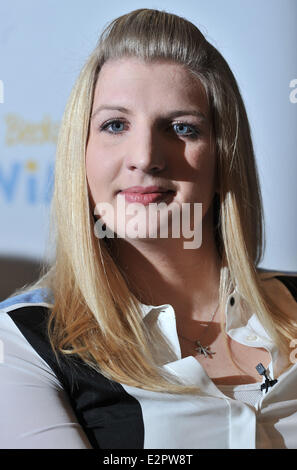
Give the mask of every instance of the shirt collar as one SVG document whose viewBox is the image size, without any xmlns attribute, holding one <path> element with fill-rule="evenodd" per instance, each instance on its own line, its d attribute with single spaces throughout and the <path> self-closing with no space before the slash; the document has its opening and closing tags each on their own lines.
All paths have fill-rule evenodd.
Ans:
<svg viewBox="0 0 297 470">
<path fill-rule="evenodd" d="M 225 308 L 226 330 L 228 332 L 235 330 L 249 323 L 249 326 L 261 331 L 261 335 L 268 339 L 269 337 L 265 330 L 260 323 L 256 321 L 256 315 L 249 307 L 243 296 L 240 293 L 236 284 L 234 288 L 228 297 Z M 265 281 L 263 285 L 268 294 L 272 296 L 275 301 L 281 301 L 283 307 L 288 310 L 296 303 L 288 295 L 287 290 L 280 281 L 273 278 L 278 275 L 282 275 L 282 272 L 274 271 L 269 271 L 264 269 L 258 268 L 258 272 L 262 281 Z M 151 312 L 160 312 L 167 309 L 171 309 L 174 310 L 171 304 L 150 305 L 139 302 L 144 320 Z"/>
<path fill-rule="evenodd" d="M 282 368 L 283 362 L 278 349 L 263 326 L 260 322 L 256 313 L 251 309 L 246 301 L 239 291 L 236 285 L 228 297 L 225 307 L 226 333 L 233 339 L 238 342 L 247 346 L 253 347 L 264 348 L 270 352 L 272 360 L 270 367 L 270 371 L 273 377 L 277 367 Z M 181 353 L 176 326 L 176 321 L 174 309 L 171 304 L 149 305 L 141 303 L 140 305 L 143 315 L 143 319 L 147 327 L 152 331 L 158 327 L 170 345 L 171 349 L 171 353 L 164 352 L 164 344 L 154 345 L 160 360 L 158 362 L 164 364 L 171 361 L 181 359 Z M 288 313 L 296 308 L 296 304 L 289 294 L 284 285 L 278 280 L 273 277 L 283 273 L 275 272 L 260 271 L 260 277 L 263 282 L 264 289 L 270 294 L 277 303 L 282 305 Z"/>
</svg>

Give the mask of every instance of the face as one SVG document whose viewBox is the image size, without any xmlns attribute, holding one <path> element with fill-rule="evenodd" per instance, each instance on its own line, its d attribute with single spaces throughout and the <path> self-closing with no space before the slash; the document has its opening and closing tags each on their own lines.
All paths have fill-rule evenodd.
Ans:
<svg viewBox="0 0 297 470">
<path fill-rule="evenodd" d="M 107 61 L 101 69 L 95 89 L 86 158 L 86 170 L 89 189 L 92 204 L 105 203 L 114 210 L 113 214 L 115 218 L 113 224 L 106 211 L 103 218 L 107 225 L 112 227 L 118 234 L 122 233 L 128 222 L 127 218 L 120 221 L 119 203 L 128 205 L 137 202 L 144 211 L 143 224 L 147 219 L 148 204 L 164 202 L 163 207 L 173 206 L 197 202 L 202 203 L 202 220 L 204 220 L 210 208 L 216 188 L 216 159 L 211 132 L 211 125 L 206 95 L 200 82 L 179 64 L 162 61 L 154 63 L 146 63 L 136 58 L 122 58 Z M 162 223 L 162 212 L 158 223 Z"/>
</svg>

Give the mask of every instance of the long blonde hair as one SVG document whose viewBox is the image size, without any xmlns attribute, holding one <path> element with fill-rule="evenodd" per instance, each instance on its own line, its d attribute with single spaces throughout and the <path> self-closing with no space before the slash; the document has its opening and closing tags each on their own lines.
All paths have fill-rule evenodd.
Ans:
<svg viewBox="0 0 297 470">
<path fill-rule="evenodd" d="M 156 362 L 152 349 L 153 339 L 143 321 L 139 303 L 128 287 L 108 248 L 106 241 L 97 239 L 94 234 L 94 221 L 89 200 L 85 166 L 85 157 L 94 90 L 101 67 L 108 59 L 135 56 L 149 62 L 159 59 L 173 61 L 184 66 L 204 84 L 210 108 L 216 144 L 220 189 L 214 200 L 214 228 L 217 246 L 222 262 L 220 281 L 220 306 L 224 307 L 227 299 L 235 285 L 270 335 L 283 351 L 288 352 L 288 342 L 296 336 L 296 328 L 290 319 L 267 296 L 262 286 L 256 267 L 262 256 L 264 245 L 264 231 L 262 202 L 249 125 L 244 105 L 234 77 L 223 57 L 205 38 L 195 25 L 185 19 L 166 12 L 150 9 L 138 9 L 116 19 L 109 24 L 100 36 L 98 44 L 85 65 L 73 89 L 65 111 L 58 139 L 53 207 L 56 259 L 37 284 L 52 288 L 54 299 L 49 321 L 49 333 L 53 349 L 64 354 L 78 354 L 84 361 L 107 377 L 121 383 L 150 390 L 173 393 L 193 393 L 194 389 L 168 374 Z"/>
</svg>

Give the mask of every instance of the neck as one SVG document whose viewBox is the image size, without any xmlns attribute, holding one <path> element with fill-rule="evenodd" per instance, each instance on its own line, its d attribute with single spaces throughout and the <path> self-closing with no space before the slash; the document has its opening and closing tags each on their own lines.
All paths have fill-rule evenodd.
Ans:
<svg viewBox="0 0 297 470">
<path fill-rule="evenodd" d="M 127 281 L 130 289 L 140 302 L 150 305 L 171 304 L 179 318 L 184 317 L 200 320 L 208 320 L 211 312 L 215 310 L 218 304 L 220 273 L 221 261 L 218 255 L 211 225 L 204 224 L 202 237 L 203 241 L 199 249 L 184 249 L 183 240 L 174 238 L 149 240 L 145 239 L 135 239 L 131 242 L 120 238 L 116 240 L 116 249 L 113 254 L 117 265 L 119 266 Z"/>
</svg>

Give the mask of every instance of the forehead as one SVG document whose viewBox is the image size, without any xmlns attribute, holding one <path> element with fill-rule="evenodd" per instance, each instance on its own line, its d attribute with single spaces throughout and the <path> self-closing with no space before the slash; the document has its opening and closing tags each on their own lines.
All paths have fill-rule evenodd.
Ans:
<svg viewBox="0 0 297 470">
<path fill-rule="evenodd" d="M 163 104 L 165 100 L 176 101 L 177 105 L 179 101 L 187 102 L 191 105 L 196 101 L 207 111 L 207 100 L 205 91 L 203 86 L 199 79 L 192 74 L 185 66 L 173 62 L 162 60 L 156 60 L 152 62 L 148 62 L 138 58 L 125 58 L 111 59 L 104 63 L 100 71 L 96 85 L 94 99 L 94 104 L 106 99 L 115 101 L 129 97 L 145 99 L 148 101 L 154 100 L 155 95 Z"/>
</svg>

